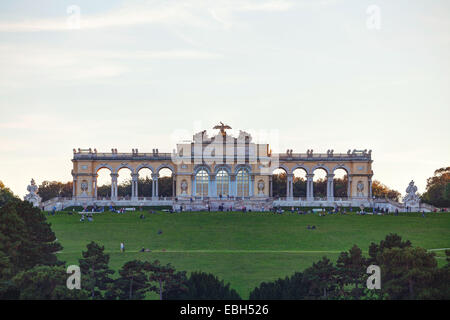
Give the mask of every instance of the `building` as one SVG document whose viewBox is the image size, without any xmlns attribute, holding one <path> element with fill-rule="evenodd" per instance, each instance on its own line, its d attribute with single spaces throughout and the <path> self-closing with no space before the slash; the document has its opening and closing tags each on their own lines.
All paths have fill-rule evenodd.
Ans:
<svg viewBox="0 0 450 320">
<path fill-rule="evenodd" d="M 302 153 L 294 153 L 291 149 L 282 154 L 272 153 L 269 144 L 253 143 L 251 135 L 243 131 L 235 138 L 225 131 L 231 127 L 222 124 L 213 128 L 220 131 L 210 138 L 205 130 L 194 135 L 192 141 L 178 144 L 172 153 L 161 153 L 156 148 L 150 153 L 142 153 L 135 149 L 130 153 L 121 153 L 114 149 L 106 153 L 90 149 L 73 149 L 73 198 L 64 200 L 64 207 L 71 205 L 109 205 L 132 206 L 166 205 L 181 206 L 197 209 L 209 206 L 213 209 L 221 204 L 234 207 L 245 206 L 256 209 L 266 209 L 274 205 L 291 206 L 331 206 L 336 205 L 351 206 L 370 206 L 372 199 L 372 164 L 371 151 L 363 150 L 349 150 L 345 153 L 334 153 L 333 149 L 324 153 L 316 153 L 312 150 Z M 282 169 L 287 173 L 285 197 L 273 199 L 272 177 L 274 169 Z M 97 197 L 97 172 L 103 168 L 109 169 L 111 177 L 111 190 L 110 197 Z M 172 197 L 159 197 L 158 192 L 159 171 L 164 168 L 170 169 L 172 173 Z M 128 168 L 131 172 L 132 189 L 130 197 L 118 197 L 118 171 L 123 168 Z M 347 197 L 335 198 L 333 192 L 334 171 L 342 168 L 347 174 Z M 324 169 L 327 175 L 327 197 L 320 199 L 314 196 L 313 177 L 317 169 Z M 139 173 L 144 167 L 152 171 L 152 197 L 139 196 L 138 183 Z M 297 168 L 306 172 L 306 195 L 302 197 L 294 197 L 293 187 L 294 173 Z"/>
</svg>

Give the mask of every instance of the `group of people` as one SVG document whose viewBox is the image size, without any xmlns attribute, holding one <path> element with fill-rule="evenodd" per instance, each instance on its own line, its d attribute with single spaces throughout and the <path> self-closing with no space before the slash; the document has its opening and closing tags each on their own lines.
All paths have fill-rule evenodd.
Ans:
<svg viewBox="0 0 450 320">
<path fill-rule="evenodd" d="M 88 221 L 88 222 L 92 222 L 93 220 L 93 218 L 92 213 L 86 213 L 86 217 Z M 85 220 L 85 214 L 82 214 L 81 219 L 80 217 L 80 222 L 84 222 Z"/>
</svg>

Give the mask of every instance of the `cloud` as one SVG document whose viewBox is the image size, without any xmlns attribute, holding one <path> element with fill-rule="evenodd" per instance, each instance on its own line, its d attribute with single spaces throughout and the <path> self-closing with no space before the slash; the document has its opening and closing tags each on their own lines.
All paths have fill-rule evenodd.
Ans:
<svg viewBox="0 0 450 320">
<path fill-rule="evenodd" d="M 135 2 L 104 13 L 93 15 L 83 14 L 83 7 L 79 8 L 79 17 L 77 10 L 73 11 L 68 9 L 68 13 L 64 12 L 61 17 L 44 19 L 32 19 L 17 21 L 8 21 L 0 22 L 0 32 L 30 32 L 53 31 L 66 31 L 76 26 L 81 30 L 87 30 L 105 28 L 152 24 L 205 27 L 213 21 L 229 26 L 231 22 L 218 18 L 217 12 L 229 18 L 235 12 L 250 12 L 254 11 L 269 12 L 285 11 L 293 7 L 293 2 L 286 0 L 218 0 L 212 1 L 196 0 L 184 1 L 179 0 L 175 1 L 157 1 Z"/>
</svg>

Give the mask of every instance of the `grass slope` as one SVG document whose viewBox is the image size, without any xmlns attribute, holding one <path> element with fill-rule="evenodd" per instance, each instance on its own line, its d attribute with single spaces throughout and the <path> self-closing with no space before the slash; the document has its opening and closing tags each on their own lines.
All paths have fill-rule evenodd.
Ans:
<svg viewBox="0 0 450 320">
<path fill-rule="evenodd" d="M 121 214 L 107 212 L 94 215 L 94 222 L 79 222 L 79 214 L 58 213 L 48 218 L 59 241 L 64 248 L 58 257 L 70 264 L 77 264 L 82 250 L 86 250 L 86 244 L 93 240 L 103 245 L 111 257 L 110 266 L 117 271 L 125 262 L 133 259 L 150 260 L 158 259 L 163 263 L 171 263 L 179 270 L 194 271 L 199 270 L 213 273 L 231 284 L 243 298 L 247 298 L 251 290 L 262 282 L 276 279 L 304 269 L 325 255 L 334 261 L 341 251 L 346 251 L 356 244 L 366 253 L 371 242 L 379 242 L 389 233 L 396 233 L 411 241 L 413 245 L 431 249 L 450 248 L 450 215 L 445 213 L 433 213 L 424 218 L 418 213 L 382 216 L 332 215 L 321 217 L 312 214 L 304 215 L 291 214 L 275 215 L 271 213 L 225 213 L 221 212 L 170 213 L 145 213 L 146 219 L 139 219 L 140 212 Z M 440 264 L 444 263 L 443 250 L 436 250 Z M 125 243 L 126 253 L 121 253 L 119 249 L 120 241 Z M 143 247 L 149 248 L 151 252 L 142 253 L 138 251 Z M 306 225 L 315 225 L 317 230 L 308 230 Z"/>
</svg>

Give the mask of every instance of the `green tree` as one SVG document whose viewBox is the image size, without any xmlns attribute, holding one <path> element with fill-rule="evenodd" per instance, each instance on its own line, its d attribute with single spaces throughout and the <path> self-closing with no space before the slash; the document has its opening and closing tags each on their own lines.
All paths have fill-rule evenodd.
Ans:
<svg viewBox="0 0 450 320">
<path fill-rule="evenodd" d="M 381 240 L 379 244 L 372 243 L 369 247 L 369 255 L 368 264 L 379 264 L 378 255 L 382 253 L 384 249 L 398 248 L 402 248 L 411 247 L 411 243 L 409 240 L 403 241 L 400 235 L 390 233 L 386 236 L 384 240 Z"/>
<path fill-rule="evenodd" d="M 310 279 L 305 278 L 303 273 L 297 272 L 292 275 L 292 276 L 281 279 L 281 278 L 272 282 L 262 282 L 260 285 L 250 292 L 249 300 L 298 300 L 307 298 L 309 292 L 309 288 L 311 284 Z"/>
<path fill-rule="evenodd" d="M 312 265 L 312 266 L 305 270 L 304 275 L 306 281 L 310 283 L 308 296 L 313 297 L 327 299 L 335 295 L 337 287 L 337 273 L 336 269 L 333 265 L 329 259 L 324 256 L 322 259 Z"/>
<path fill-rule="evenodd" d="M 30 300 L 50 300 L 73 299 L 86 299 L 87 295 L 86 291 L 79 289 L 75 289 L 71 290 L 66 287 L 66 283 L 68 275 L 65 270 L 64 266 L 46 266 L 40 265 L 19 273 L 12 280 L 17 288 L 20 290 L 19 299 Z"/>
<path fill-rule="evenodd" d="M 389 295 L 389 299 L 421 299 L 427 292 L 433 281 L 433 276 L 437 270 L 437 264 L 434 253 L 428 253 L 425 249 L 417 247 L 409 247 L 401 248 L 396 247 L 392 248 L 386 248 L 378 255 L 379 265 L 382 272 L 382 290 Z"/>
<path fill-rule="evenodd" d="M 450 207 L 450 167 L 446 167 L 438 169 L 434 172 L 434 176 L 427 179 L 426 191 L 421 197 L 424 202 L 431 204 L 438 207 Z"/>
<path fill-rule="evenodd" d="M 337 260 L 336 265 L 337 272 L 336 273 L 340 289 L 340 293 L 346 296 L 350 296 L 357 299 L 363 295 L 365 282 L 367 277 L 366 272 L 368 264 L 367 259 L 363 256 L 362 251 L 358 246 L 354 245 L 348 252 L 341 252 L 341 253 Z M 345 292 L 346 286 L 350 286 L 350 293 Z"/>
<path fill-rule="evenodd" d="M 226 284 L 215 275 L 202 272 L 193 272 L 188 279 L 182 277 L 177 279 L 178 283 L 176 287 L 171 286 L 169 285 L 167 290 L 165 290 L 165 295 L 166 299 L 175 300 L 175 299 L 190 300 L 240 300 L 241 298 L 235 290 L 231 288 L 229 283 Z"/>
<path fill-rule="evenodd" d="M 4 185 L 2 181 L 0 181 L 0 208 L 8 202 L 14 199 L 17 199 L 14 195 L 11 190 Z"/>
<path fill-rule="evenodd" d="M 149 282 L 157 284 L 150 286 L 150 290 L 155 292 L 159 294 L 160 300 L 163 300 L 163 294 L 165 290 L 169 288 L 173 291 L 182 286 L 182 282 L 185 277 L 185 273 L 177 273 L 173 267 L 169 264 L 163 266 L 157 259 L 153 262 L 144 262 L 144 270 L 149 274 L 148 278 Z"/>
<path fill-rule="evenodd" d="M 104 246 L 100 246 L 93 241 L 87 245 L 87 251 L 83 251 L 82 254 L 83 258 L 78 260 L 83 279 L 83 287 L 90 292 L 90 297 L 93 299 L 98 298 L 98 299 L 102 298 L 102 291 L 106 290 L 108 285 L 114 281 L 109 277 L 115 272 L 109 268 L 109 255 L 104 253 Z"/>
<path fill-rule="evenodd" d="M 125 263 L 119 271 L 120 277 L 114 280 L 114 282 L 107 285 L 107 290 L 105 294 L 105 299 L 133 300 L 140 300 L 144 299 L 146 292 L 149 291 L 149 284 L 148 279 L 145 273 L 144 262 L 134 260 Z"/>
<path fill-rule="evenodd" d="M 12 274 L 29 269 L 37 265 L 54 265 L 61 264 L 56 257 L 56 252 L 60 251 L 62 247 L 56 240 L 55 234 L 51 229 L 50 224 L 46 222 L 45 216 L 38 208 L 34 208 L 31 203 L 17 199 L 8 202 L 0 208 L 0 251 L 8 258 L 11 265 Z"/>
<path fill-rule="evenodd" d="M 73 182 L 68 182 L 64 183 L 56 181 L 43 181 L 39 186 L 37 194 L 42 198 L 42 201 L 46 201 L 53 198 L 58 197 L 72 197 L 73 187 L 72 189 Z"/>
</svg>

